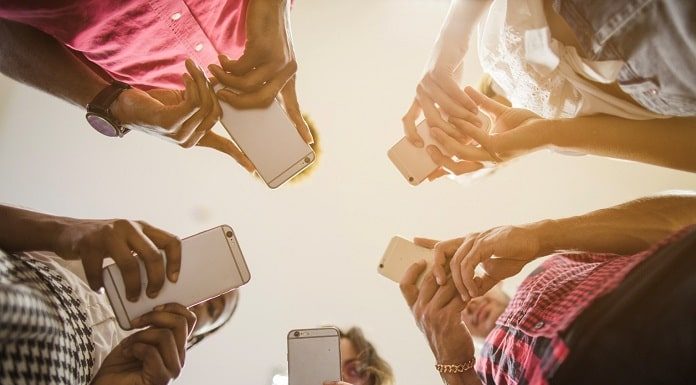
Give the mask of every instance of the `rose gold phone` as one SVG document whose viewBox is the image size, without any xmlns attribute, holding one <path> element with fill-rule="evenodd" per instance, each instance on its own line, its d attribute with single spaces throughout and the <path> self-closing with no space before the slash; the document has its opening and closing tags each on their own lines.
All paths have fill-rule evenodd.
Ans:
<svg viewBox="0 0 696 385">
<path fill-rule="evenodd" d="M 415 244 L 408 240 L 398 236 L 394 236 L 391 240 L 378 266 L 378 273 L 395 282 L 399 283 L 410 266 L 421 260 L 425 260 L 427 264 L 426 270 L 422 273 L 417 282 L 419 286 L 423 279 L 432 269 L 434 261 L 434 254 L 433 250 Z"/>
<path fill-rule="evenodd" d="M 340 335 L 337 329 L 332 327 L 304 329 L 291 330 L 287 336 L 287 352 L 289 385 L 320 385 L 327 381 L 341 381 L 341 373 Z"/>
<path fill-rule="evenodd" d="M 144 294 L 148 282 L 144 264 L 140 261 L 140 275 L 142 282 L 142 294 L 136 302 L 130 302 L 126 297 L 124 284 L 120 269 L 114 264 L 105 267 L 103 271 L 104 287 L 119 324 L 125 330 L 131 330 L 131 320 L 151 311 L 156 306 L 169 303 L 178 303 L 189 307 L 232 290 L 247 283 L 251 276 L 233 230 L 230 226 L 222 225 L 186 238 L 182 240 L 181 268 L 177 282 L 172 284 L 167 278 L 156 298 L 150 298 Z"/>
</svg>

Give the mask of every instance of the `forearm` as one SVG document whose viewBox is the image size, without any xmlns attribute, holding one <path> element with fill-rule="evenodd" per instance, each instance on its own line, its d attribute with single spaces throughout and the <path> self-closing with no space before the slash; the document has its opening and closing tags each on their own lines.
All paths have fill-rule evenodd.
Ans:
<svg viewBox="0 0 696 385">
<path fill-rule="evenodd" d="M 473 369 L 472 369 L 462 373 L 451 373 L 447 374 L 443 373 L 440 374 L 443 382 L 446 385 L 479 385 L 483 384 Z"/>
<path fill-rule="evenodd" d="M 101 76 L 80 60 L 62 44 L 52 37 L 30 26 L 6 20 L 0 18 L 0 72 L 9 77 L 58 97 L 83 108 L 108 84 Z"/>
<path fill-rule="evenodd" d="M 59 217 L 25 210 L 8 206 L 0 205 L 0 249 L 9 252 L 34 251 L 56 251 L 56 241 L 62 230 L 73 220 L 69 218 Z"/>
<path fill-rule="evenodd" d="M 547 255 L 560 250 L 580 250 L 594 252 L 607 252 L 625 255 L 639 252 L 672 233 L 686 226 L 696 223 L 696 192 L 677 192 L 656 196 L 643 198 L 609 208 L 598 210 L 582 215 L 556 220 L 542 221 L 529 226 L 537 229 L 542 243 L 540 255 Z"/>
<path fill-rule="evenodd" d="M 430 60 L 429 68 L 435 68 L 436 64 L 444 61 L 460 63 L 467 51 L 471 35 L 475 28 L 480 17 L 490 5 L 492 1 L 486 0 L 452 0 L 448 13 L 445 19 L 433 49 Z"/>
<path fill-rule="evenodd" d="M 696 118 L 679 118 L 644 120 L 639 121 L 604 115 L 541 121 L 537 122 L 549 141 L 548 145 L 558 148 L 579 151 L 589 154 L 636 161 L 693 172 L 696 172 L 696 152 L 693 147 L 696 142 Z"/>
</svg>

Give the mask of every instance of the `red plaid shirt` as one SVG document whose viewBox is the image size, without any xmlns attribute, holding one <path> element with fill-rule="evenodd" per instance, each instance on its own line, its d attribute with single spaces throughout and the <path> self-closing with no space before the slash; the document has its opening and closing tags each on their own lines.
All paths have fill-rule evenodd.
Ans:
<svg viewBox="0 0 696 385">
<path fill-rule="evenodd" d="M 505 311 L 499 318 L 493 331 L 488 335 L 475 369 L 484 384 L 509 385 L 546 384 L 570 351 L 560 335 L 594 300 L 616 288 L 633 268 L 661 248 L 686 234 L 686 229 L 674 234 L 650 248 L 635 255 L 624 256 L 613 254 L 569 253 L 554 255 L 527 277 Z"/>
</svg>

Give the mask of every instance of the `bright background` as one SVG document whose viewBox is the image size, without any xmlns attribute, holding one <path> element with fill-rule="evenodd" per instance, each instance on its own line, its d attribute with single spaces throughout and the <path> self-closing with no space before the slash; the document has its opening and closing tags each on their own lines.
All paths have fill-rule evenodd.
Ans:
<svg viewBox="0 0 696 385">
<path fill-rule="evenodd" d="M 392 234 L 446 238 L 493 227 L 581 213 L 671 188 L 696 189 L 696 177 L 687 173 L 592 157 L 569 157 L 546 152 L 533 154 L 508 165 L 490 177 L 467 186 L 444 180 L 414 188 L 406 183 L 386 158 L 386 150 L 401 137 L 400 119 L 410 103 L 423 66 L 447 8 L 446 1 L 364 0 L 341 1 L 299 0 L 293 14 L 296 53 L 299 59 L 298 87 L 301 105 L 317 121 L 325 154 L 315 174 L 303 183 L 272 191 L 243 172 L 233 161 L 208 149 L 185 150 L 137 132 L 121 140 L 105 138 L 92 131 L 77 108 L 1 77 L 0 83 L 0 201 L 68 216 L 92 218 L 121 217 L 144 220 L 183 236 L 226 222 L 235 228 L 254 278 L 242 291 L 241 304 L 230 325 L 187 355 L 187 366 L 177 384 L 270 384 L 272 374 L 285 363 L 285 337 L 288 329 L 333 323 L 341 326 L 360 325 L 394 367 L 399 385 L 439 384 L 428 346 L 417 330 L 395 284 L 375 274 L 376 264 Z M 467 59 L 466 83 L 476 84 L 481 72 L 473 53 Z"/>
</svg>

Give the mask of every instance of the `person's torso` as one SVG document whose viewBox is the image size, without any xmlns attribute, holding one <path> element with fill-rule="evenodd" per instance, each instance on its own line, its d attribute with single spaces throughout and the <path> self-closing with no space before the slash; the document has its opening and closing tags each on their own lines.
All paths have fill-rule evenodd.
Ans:
<svg viewBox="0 0 696 385">
<path fill-rule="evenodd" d="M 221 53 L 235 59 L 241 55 L 246 40 L 245 25 L 245 12 L 247 0 L 224 0 L 216 1 L 194 0 L 153 0 L 149 1 L 127 0 L 114 1 L 88 0 L 75 1 L 58 0 L 49 2 L 19 1 L 4 2 L 0 7 L 0 18 L 5 18 L 30 25 L 51 35 L 64 44 L 104 70 L 115 79 L 144 89 L 157 88 L 183 88 L 182 74 L 186 72 L 184 61 L 190 57 L 203 68 L 218 61 L 217 57 Z"/>
</svg>

